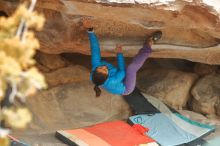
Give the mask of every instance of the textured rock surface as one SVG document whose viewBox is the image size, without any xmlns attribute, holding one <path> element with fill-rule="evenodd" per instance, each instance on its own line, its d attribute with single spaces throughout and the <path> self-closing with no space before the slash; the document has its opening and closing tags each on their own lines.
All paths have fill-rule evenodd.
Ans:
<svg viewBox="0 0 220 146">
<path fill-rule="evenodd" d="M 103 91 L 101 97 L 97 98 L 96 99 L 95 94 L 93 91 L 93 86 L 90 82 L 86 81 L 84 82 L 76 83 L 61 85 L 57 87 L 41 92 L 37 95 L 28 99 L 27 104 L 29 108 L 32 112 L 34 117 L 32 122 L 29 128 L 24 131 L 13 131 L 12 135 L 24 141 L 28 144 L 35 146 L 39 145 L 46 146 L 63 146 L 64 144 L 60 141 L 57 140 L 54 136 L 56 130 L 78 128 L 87 126 L 102 122 L 114 120 L 118 119 L 125 120 L 131 115 L 131 111 L 127 103 L 119 96 L 110 94 Z"/>
<path fill-rule="evenodd" d="M 176 109 L 182 109 L 186 104 L 189 98 L 189 92 L 191 88 L 192 85 L 197 78 L 198 77 L 196 74 L 192 73 L 180 72 L 182 71 L 169 70 L 156 69 L 152 70 L 145 70 L 141 72 L 139 72 L 139 78 L 137 81 L 137 86 L 143 91 L 148 94 L 158 98 L 167 104 L 175 108 Z"/>
<path fill-rule="evenodd" d="M 214 65 L 210 65 L 206 64 L 196 63 L 195 67 L 194 68 L 194 72 L 199 75 L 202 76 L 211 74 L 217 72 L 218 68 L 218 66 Z"/>
<path fill-rule="evenodd" d="M 47 21 L 44 30 L 37 35 L 41 43 L 41 51 L 51 54 L 58 54 L 64 52 L 78 52 L 86 54 L 89 54 L 89 44 L 85 29 L 81 27 L 79 22 L 81 17 L 91 17 L 97 34 L 100 39 L 101 47 L 105 56 L 113 56 L 113 49 L 116 43 L 119 43 L 124 45 L 126 56 L 133 56 L 141 46 L 146 36 L 155 30 L 161 29 L 164 35 L 158 45 L 153 46 L 154 51 L 151 57 L 168 58 L 178 58 L 211 64 L 220 64 L 220 60 L 218 56 L 220 55 L 220 49 L 219 45 L 220 31 L 219 27 L 220 25 L 219 13 L 212 8 L 197 1 L 190 2 L 182 1 L 173 2 L 168 5 L 127 4 L 105 3 L 96 3 L 93 1 L 82 0 L 84 1 L 70 0 L 38 0 L 36 9 L 45 14 Z M 0 1 L 0 8 L 6 11 L 10 14 L 16 6 L 16 1 Z"/>
<path fill-rule="evenodd" d="M 53 70 L 61 68 L 67 66 L 67 62 L 59 55 L 50 54 L 40 53 L 42 52 L 37 52 L 36 57 L 35 57 L 38 63 L 43 66 L 50 70 Z"/>
<path fill-rule="evenodd" d="M 97 123 L 117 119 L 127 119 L 130 114 L 130 110 L 129 107 L 122 97 L 115 95 L 110 94 L 103 91 L 101 96 L 97 99 L 93 90 L 93 86 L 90 82 L 86 81 L 84 82 L 69 84 L 67 84 L 56 87 L 40 93 L 36 96 L 29 99 L 27 102 L 34 115 L 34 120 L 32 124 L 30 129 L 35 130 L 44 131 L 48 131 L 52 130 L 52 131 L 63 128 L 75 128 L 82 127 L 90 125 Z"/>
<path fill-rule="evenodd" d="M 50 87 L 59 85 L 69 83 L 74 83 L 83 81 L 87 80 L 87 82 L 91 82 L 89 81 L 90 77 L 90 72 L 87 68 L 77 65 L 73 66 L 70 66 L 58 69 L 52 72 L 48 73 L 44 73 L 46 80 L 49 86 Z"/>
<path fill-rule="evenodd" d="M 217 110 L 219 115 L 220 93 L 220 75 L 218 74 L 211 74 L 213 75 L 208 75 L 203 78 L 200 79 L 195 85 L 192 90 L 192 94 L 194 98 L 193 103 L 192 101 L 194 111 L 202 113 L 207 115 L 214 116 L 216 113 Z"/>
</svg>

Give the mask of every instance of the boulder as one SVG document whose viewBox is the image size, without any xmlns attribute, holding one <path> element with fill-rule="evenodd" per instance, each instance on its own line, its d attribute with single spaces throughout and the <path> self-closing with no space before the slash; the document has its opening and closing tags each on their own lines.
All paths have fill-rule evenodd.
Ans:
<svg viewBox="0 0 220 146">
<path fill-rule="evenodd" d="M 203 76 L 213 73 L 217 72 L 218 66 L 214 65 L 203 64 L 201 63 L 196 63 L 194 67 L 194 72 L 201 76 Z"/>
<path fill-rule="evenodd" d="M 70 66 L 58 69 L 54 71 L 48 73 L 44 73 L 44 75 L 46 79 L 47 84 L 51 87 L 63 84 L 71 83 L 75 83 L 83 81 L 85 81 L 85 80 L 89 82 L 90 77 L 90 73 L 88 69 L 82 66 L 76 65 L 75 65 Z"/>
<path fill-rule="evenodd" d="M 46 54 L 41 52 L 37 52 L 36 57 L 35 55 L 36 60 L 38 63 L 39 64 L 49 69 L 49 70 L 53 70 L 67 66 L 67 62 L 59 55 L 55 54 Z"/>
<path fill-rule="evenodd" d="M 175 70 L 155 69 L 150 70 L 150 69 L 139 72 L 138 75 L 137 86 L 144 92 L 148 94 L 158 98 L 164 102 L 165 103 L 176 109 L 182 109 L 186 104 L 190 96 L 190 90 L 194 82 L 197 78 L 198 77 L 196 74 L 192 73 L 179 71 Z"/>
<path fill-rule="evenodd" d="M 86 17 L 90 17 L 91 19 L 98 37 L 99 38 L 103 56 L 115 56 L 114 49 L 116 44 L 123 44 L 125 50 L 124 52 L 125 56 L 134 56 L 143 43 L 147 36 L 149 36 L 154 30 L 162 30 L 163 34 L 162 38 L 157 44 L 153 46 L 153 52 L 151 57 L 158 58 L 176 58 L 209 64 L 220 64 L 220 58 L 219 60 L 220 50 L 219 40 L 220 38 L 220 24 L 219 11 L 216 6 L 219 5 L 219 1 L 205 1 L 205 2 L 196 0 L 192 1 L 172 1 L 164 3 L 160 1 L 123 1 L 115 0 L 114 2 L 102 0 L 83 1 L 75 0 L 38 0 L 36 7 L 36 10 L 44 14 L 46 18 L 46 23 L 43 31 L 38 33 L 37 36 L 39 38 L 41 46 L 40 51 L 50 54 L 71 53 L 76 52 L 86 54 L 90 54 L 89 47 L 89 43 L 86 31 L 80 22 L 81 18 Z M 0 1 L 0 9 L 5 11 L 10 15 L 21 1 L 9 1 Z"/>
<path fill-rule="evenodd" d="M 206 115 L 211 116 L 215 116 L 217 112 L 219 115 L 220 90 L 220 74 L 218 74 L 214 73 L 214 74 L 207 75 L 202 78 L 196 83 L 191 92 L 193 96 L 192 107 L 194 111 L 199 112 Z"/>
<path fill-rule="evenodd" d="M 124 100 L 121 96 L 115 95 L 110 94 L 103 90 L 101 96 L 98 98 L 95 97 L 95 93 L 93 90 L 93 84 L 87 81 L 83 81 L 85 82 L 67 84 L 61 85 L 57 87 L 41 92 L 35 96 L 28 99 L 27 104 L 29 108 L 32 112 L 34 117 L 32 124 L 27 132 L 33 131 L 34 132 L 40 131 L 49 132 L 60 129 L 66 129 L 83 127 L 91 125 L 102 122 L 120 119 L 124 120 L 128 118 L 131 113 L 130 107 Z"/>
</svg>

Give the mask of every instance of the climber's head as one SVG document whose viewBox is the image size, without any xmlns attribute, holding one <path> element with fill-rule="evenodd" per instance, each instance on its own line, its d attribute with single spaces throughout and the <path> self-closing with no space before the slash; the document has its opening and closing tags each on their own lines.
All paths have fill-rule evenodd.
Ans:
<svg viewBox="0 0 220 146">
<path fill-rule="evenodd" d="M 94 89 L 96 93 L 96 97 L 100 96 L 101 92 L 100 88 L 98 87 L 103 84 L 104 84 L 104 83 L 108 77 L 108 70 L 107 66 L 99 66 L 101 67 L 97 67 L 95 71 L 93 71 L 92 78 L 92 80 L 95 85 Z"/>
</svg>

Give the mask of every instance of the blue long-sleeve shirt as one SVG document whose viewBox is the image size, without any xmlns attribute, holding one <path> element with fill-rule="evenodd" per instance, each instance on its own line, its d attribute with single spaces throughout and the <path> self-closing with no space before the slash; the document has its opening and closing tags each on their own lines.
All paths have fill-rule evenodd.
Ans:
<svg viewBox="0 0 220 146">
<path fill-rule="evenodd" d="M 113 94 L 123 94 L 125 91 L 125 86 L 123 82 L 123 81 L 125 77 L 125 65 L 124 58 L 122 53 L 118 53 L 117 56 L 118 65 L 117 68 L 111 64 L 105 61 L 101 60 L 101 56 L 99 44 L 98 40 L 94 32 L 92 31 L 88 31 L 89 38 L 90 42 L 91 53 L 92 71 L 93 72 L 97 67 L 102 66 L 107 66 L 108 70 L 108 77 L 104 83 L 104 84 L 100 86 L 102 87 L 109 92 Z M 91 80 L 92 78 L 92 72 L 91 74 Z"/>
</svg>

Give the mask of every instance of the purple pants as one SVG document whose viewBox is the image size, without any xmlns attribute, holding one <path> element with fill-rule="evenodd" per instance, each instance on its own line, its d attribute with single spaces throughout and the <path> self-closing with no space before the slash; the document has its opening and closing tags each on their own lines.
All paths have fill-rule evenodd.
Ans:
<svg viewBox="0 0 220 146">
<path fill-rule="evenodd" d="M 137 71 L 141 68 L 145 61 L 148 57 L 152 51 L 151 47 L 148 45 L 144 45 L 143 48 L 140 49 L 138 53 L 133 59 L 131 63 L 132 64 L 129 64 L 126 70 L 126 76 L 124 82 L 126 88 L 124 94 L 122 95 L 127 95 L 131 93 L 135 88 L 136 84 L 136 77 Z"/>
</svg>

